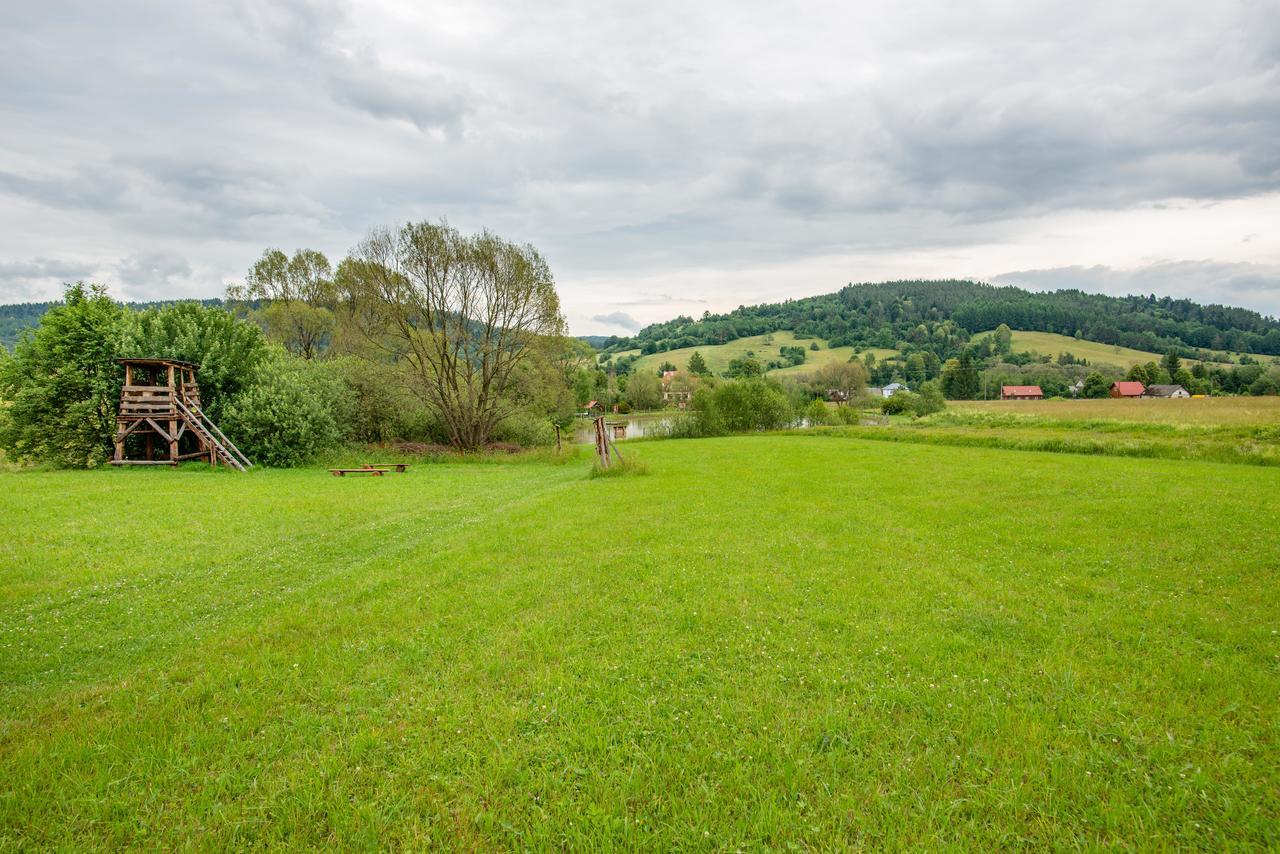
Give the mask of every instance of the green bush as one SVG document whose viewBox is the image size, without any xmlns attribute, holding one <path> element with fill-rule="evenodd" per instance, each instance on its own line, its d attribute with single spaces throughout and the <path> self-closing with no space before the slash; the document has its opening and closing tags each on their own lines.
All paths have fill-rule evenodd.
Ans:
<svg viewBox="0 0 1280 854">
<path fill-rule="evenodd" d="M 695 393 L 691 405 L 698 435 L 711 436 L 729 433 L 776 429 L 792 425 L 794 418 L 793 410 L 785 393 L 776 383 L 761 379 L 724 382 L 714 388 L 704 388 Z"/>
<path fill-rule="evenodd" d="M 256 381 L 225 407 L 222 429 L 254 463 L 267 466 L 286 467 L 299 465 L 339 445 L 342 437 L 333 414 L 334 384 L 323 372 L 299 366 L 301 360 L 280 353 L 260 371 Z"/>
<path fill-rule="evenodd" d="M 531 412 L 519 411 L 503 420 L 494 432 L 494 437 L 496 441 L 513 443 L 522 447 L 552 446 L 556 440 L 554 426 L 548 418 Z"/>
<path fill-rule="evenodd" d="M 914 413 L 918 398 L 915 393 L 899 391 L 889 397 L 882 400 L 880 406 L 882 413 L 889 415 L 896 415 Z"/>
<path fill-rule="evenodd" d="M 842 405 L 836 407 L 834 411 L 834 417 L 837 422 L 843 425 L 856 425 L 860 423 L 861 419 L 861 413 L 858 409 L 851 405 Z"/>
<path fill-rule="evenodd" d="M 932 380 L 921 385 L 916 398 L 912 403 L 912 413 L 919 417 L 939 412 L 946 408 L 946 402 L 942 391 L 940 381 Z"/>
<path fill-rule="evenodd" d="M 822 400 L 814 398 L 804 410 L 803 415 L 809 426 L 821 426 L 833 424 L 835 420 L 835 416 Z"/>
</svg>

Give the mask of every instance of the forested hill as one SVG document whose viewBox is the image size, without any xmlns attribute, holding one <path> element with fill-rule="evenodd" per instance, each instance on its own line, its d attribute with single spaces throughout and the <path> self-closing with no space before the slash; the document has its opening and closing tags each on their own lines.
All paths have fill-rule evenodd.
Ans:
<svg viewBox="0 0 1280 854">
<path fill-rule="evenodd" d="M 704 314 L 700 321 L 686 316 L 644 328 L 633 337 L 607 338 L 604 348 L 614 352 L 637 348 L 649 353 L 685 347 L 724 343 L 738 338 L 782 330 L 793 330 L 798 336 L 821 338 L 836 346 L 895 348 L 905 343 L 920 346 L 947 342 L 950 349 L 974 333 L 990 330 L 1003 323 L 1014 329 L 1057 333 L 1151 352 L 1234 351 L 1273 355 L 1280 354 L 1280 321 L 1250 310 L 1155 296 L 1112 297 L 1073 290 L 1034 292 L 1011 286 L 998 287 L 969 281 L 945 280 L 851 284 L 832 294 L 745 307 L 720 315 Z"/>
<path fill-rule="evenodd" d="M 62 301 L 50 301 L 13 304 L 0 304 L 0 345 L 12 349 L 24 329 L 33 328 L 38 325 L 41 317 L 53 306 L 60 305 Z M 160 307 L 171 304 L 176 300 L 137 302 L 126 303 L 129 307 L 138 310 Z M 223 301 L 217 297 L 198 301 L 205 306 L 221 306 Z"/>
</svg>

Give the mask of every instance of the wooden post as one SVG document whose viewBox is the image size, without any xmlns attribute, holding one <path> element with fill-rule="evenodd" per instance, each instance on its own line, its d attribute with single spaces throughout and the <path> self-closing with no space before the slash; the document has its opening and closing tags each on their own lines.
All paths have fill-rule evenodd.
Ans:
<svg viewBox="0 0 1280 854">
<path fill-rule="evenodd" d="M 597 454 L 602 468 L 609 469 L 611 462 L 608 447 L 608 440 L 604 416 L 600 416 L 594 420 L 595 440 Z"/>
<path fill-rule="evenodd" d="M 556 443 L 557 453 L 560 453 L 562 451 L 561 440 L 561 429 L 558 424 L 554 426 L 556 439 Z"/>
<path fill-rule="evenodd" d="M 154 432 L 148 428 L 145 440 L 145 457 L 147 461 L 153 461 L 154 457 Z"/>
</svg>

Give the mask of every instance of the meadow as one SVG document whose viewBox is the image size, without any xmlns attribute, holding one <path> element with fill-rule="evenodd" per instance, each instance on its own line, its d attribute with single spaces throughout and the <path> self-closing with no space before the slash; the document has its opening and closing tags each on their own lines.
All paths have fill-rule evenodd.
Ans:
<svg viewBox="0 0 1280 854">
<path fill-rule="evenodd" d="M 847 346 L 832 348 L 822 339 L 798 338 L 790 331 L 780 331 L 768 334 L 741 338 L 719 345 L 702 345 L 641 356 L 639 350 L 622 351 L 614 358 L 630 355 L 639 356 L 635 364 L 635 370 L 655 370 L 666 361 L 683 370 L 695 351 L 701 353 L 712 373 L 720 375 L 726 371 L 731 360 L 743 357 L 750 353 L 763 365 L 772 360 L 780 360 L 779 349 L 783 346 L 802 346 L 806 352 L 806 362 L 800 365 L 779 368 L 769 372 L 770 377 L 809 372 L 830 362 L 846 363 L 855 352 L 855 348 Z M 878 359 L 898 354 L 897 350 L 872 348 L 856 351 L 860 354 L 870 352 Z M 814 351 L 807 348 L 816 341 L 821 349 Z"/>
<path fill-rule="evenodd" d="M 897 847 L 1274 847 L 1280 844 L 1280 543 L 1274 534 L 1280 477 L 1254 466 L 871 442 L 818 432 L 623 444 L 649 474 L 590 480 L 585 455 L 416 466 L 402 476 L 336 479 L 319 469 L 233 473 L 192 466 L 173 471 L 0 472 L 0 849 L 137 847 L 218 849 L 272 846 L 687 849 Z"/>
<path fill-rule="evenodd" d="M 1060 334 L 1034 331 L 1013 330 L 1011 348 L 1014 353 L 1031 351 L 1056 358 L 1059 353 L 1069 352 L 1078 358 L 1083 358 L 1096 365 L 1111 365 L 1127 368 L 1135 364 L 1161 361 L 1162 354 L 1080 339 Z M 1238 362 L 1240 354 L 1226 354 Z M 979 338 L 992 332 L 988 330 L 973 337 Z M 1194 364 L 1198 360 L 1186 359 L 1187 364 Z"/>
</svg>

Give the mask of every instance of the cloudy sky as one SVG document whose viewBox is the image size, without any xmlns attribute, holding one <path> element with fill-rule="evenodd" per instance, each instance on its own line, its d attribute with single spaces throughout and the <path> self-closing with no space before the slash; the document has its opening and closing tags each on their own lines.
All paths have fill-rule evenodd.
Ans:
<svg viewBox="0 0 1280 854">
<path fill-rule="evenodd" d="M 373 225 L 443 218 L 466 230 L 484 227 L 538 246 L 550 258 L 573 332 L 611 334 L 675 315 L 832 291 L 848 282 L 913 277 L 970 277 L 1036 287 L 1168 294 L 1280 312 L 1280 2 L 956 2 L 834 3 L 650 2 L 611 7 L 601 3 L 380 2 L 70 3 L 10 3 L 0 29 L 0 302 L 54 298 L 64 280 L 97 279 L 125 300 L 220 295 L 268 247 L 321 249 L 336 261 Z"/>
</svg>

